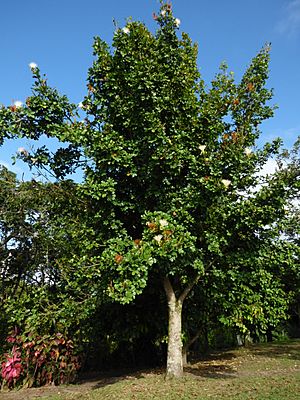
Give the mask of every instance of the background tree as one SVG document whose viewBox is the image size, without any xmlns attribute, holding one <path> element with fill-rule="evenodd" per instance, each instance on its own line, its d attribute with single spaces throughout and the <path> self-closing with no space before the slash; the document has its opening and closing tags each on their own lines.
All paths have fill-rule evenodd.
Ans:
<svg viewBox="0 0 300 400">
<path fill-rule="evenodd" d="M 84 246 L 85 255 L 89 254 L 88 249 L 77 227 L 83 228 L 85 221 L 83 211 L 87 207 L 82 198 L 79 202 L 75 194 L 76 188 L 72 182 L 66 181 L 59 183 L 44 183 L 39 181 L 19 182 L 13 174 L 3 167 L 0 173 L 1 185 L 0 189 L 1 203 L 0 210 L 1 266 L 0 297 L 1 315 L 3 319 L 1 339 L 5 338 L 10 330 L 16 327 L 23 332 L 40 334 L 62 332 L 76 339 L 82 338 L 84 332 L 82 321 L 87 319 L 93 309 L 91 297 L 89 295 L 90 307 L 86 301 L 86 284 L 91 288 L 91 276 L 85 276 L 85 265 L 83 264 L 78 268 L 73 264 L 72 269 L 64 260 L 75 259 L 75 255 L 80 253 L 80 244 Z"/>
<path fill-rule="evenodd" d="M 300 144 L 300 137 L 299 137 L 290 151 L 284 150 L 279 159 L 279 166 L 278 174 L 280 180 L 287 182 L 289 196 L 289 200 L 285 207 L 286 218 L 282 222 L 280 226 L 282 234 L 281 248 L 283 247 L 288 257 L 290 268 L 283 262 L 280 269 L 281 279 L 285 287 L 285 291 L 290 293 L 291 297 L 290 314 L 290 335 L 298 337 L 300 332 L 300 295 L 299 291 L 300 285 L 300 270 L 299 257 L 300 253 L 299 230 L 300 214 L 299 203 L 300 199 L 299 195 L 300 191 L 299 173 L 300 169 L 300 158 L 299 154 Z"/>
<path fill-rule="evenodd" d="M 130 303 L 141 293 L 154 276 L 162 282 L 167 300 L 169 316 L 167 376 L 180 376 L 182 372 L 182 337 L 181 315 L 184 302 L 196 285 L 202 285 L 207 277 L 227 276 L 234 273 L 251 274 L 248 270 L 254 252 L 259 258 L 257 237 L 276 236 L 276 224 L 281 220 L 287 195 L 286 182 L 278 179 L 265 186 L 259 186 L 263 179 L 257 173 L 269 157 L 279 151 L 280 141 L 265 145 L 263 149 L 256 148 L 260 123 L 273 115 L 273 109 L 267 104 L 273 93 L 264 87 L 268 76 L 269 46 L 264 47 L 253 60 L 239 83 L 235 83 L 233 77 L 223 64 L 208 90 L 201 79 L 197 66 L 197 47 L 184 32 L 180 38 L 176 35 L 181 21 L 173 15 L 171 5 L 162 3 L 159 15 L 153 15 L 158 24 L 158 31 L 153 35 L 142 23 L 129 20 L 124 28 L 116 30 L 111 48 L 99 38 L 95 38 L 94 47 L 95 60 L 88 74 L 88 92 L 82 104 L 86 117 L 84 122 L 78 122 L 77 108 L 50 86 L 35 65 L 32 69 L 35 80 L 32 96 L 28 98 L 24 107 L 1 108 L 0 113 L 0 126 L 7 137 L 17 135 L 33 139 L 46 135 L 67 143 L 53 154 L 43 146 L 33 154 L 23 152 L 22 158 L 32 166 L 48 168 L 60 179 L 79 168 L 84 169 L 84 181 L 79 186 L 77 193 L 90 199 L 91 207 L 85 213 L 101 223 L 93 227 L 92 243 L 85 225 L 80 229 L 84 245 L 64 262 L 72 268 L 86 264 L 86 274 L 98 284 L 98 296 L 106 295 L 122 303 Z M 239 257 L 244 261 L 241 267 L 239 263 Z M 263 272 L 266 264 L 260 263 Z"/>
</svg>

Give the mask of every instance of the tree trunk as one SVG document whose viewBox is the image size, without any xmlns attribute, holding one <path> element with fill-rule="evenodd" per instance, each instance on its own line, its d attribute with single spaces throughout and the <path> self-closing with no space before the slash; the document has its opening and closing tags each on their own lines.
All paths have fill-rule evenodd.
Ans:
<svg viewBox="0 0 300 400">
<path fill-rule="evenodd" d="M 167 276 L 163 278 L 163 283 L 168 303 L 168 313 L 169 317 L 168 332 L 168 340 L 167 363 L 167 372 L 166 374 L 167 378 L 180 377 L 183 375 L 183 362 L 182 341 L 181 337 L 182 331 L 182 306 L 183 302 L 195 284 L 199 281 L 200 275 L 197 275 L 183 291 L 177 299 L 176 295 L 169 278 Z"/>
<path fill-rule="evenodd" d="M 182 301 L 176 298 L 175 294 L 169 279 L 165 277 L 164 282 L 164 286 L 168 302 L 168 313 L 169 317 L 168 334 L 168 340 L 167 363 L 167 373 L 166 371 L 167 378 L 177 377 L 181 377 L 183 374 L 182 349 L 182 341 L 181 337 L 182 329 Z"/>
<path fill-rule="evenodd" d="M 245 342 L 244 344 L 243 336 L 239 333 L 237 335 L 236 334 L 237 344 L 239 347 L 244 346 Z"/>
<path fill-rule="evenodd" d="M 188 351 L 191 346 L 196 342 L 203 330 L 201 329 L 199 329 L 195 335 L 183 346 L 182 352 L 183 366 L 186 366 L 188 363 Z"/>
</svg>

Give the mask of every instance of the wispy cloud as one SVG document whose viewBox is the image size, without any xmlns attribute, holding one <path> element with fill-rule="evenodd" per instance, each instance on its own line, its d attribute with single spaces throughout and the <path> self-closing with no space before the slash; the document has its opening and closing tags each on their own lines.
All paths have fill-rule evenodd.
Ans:
<svg viewBox="0 0 300 400">
<path fill-rule="evenodd" d="M 297 127 L 289 128 L 282 131 L 279 136 L 283 138 L 284 144 L 290 147 L 295 143 L 298 137 L 300 137 L 300 126 Z"/>
<path fill-rule="evenodd" d="M 270 142 L 279 137 L 283 140 L 283 147 L 289 149 L 291 149 L 293 145 L 296 141 L 299 136 L 300 138 L 300 124 L 299 126 L 287 128 L 278 128 L 270 129 L 266 132 L 263 132 L 258 142 L 258 145 L 261 146 L 267 142 Z"/>
<path fill-rule="evenodd" d="M 285 34 L 289 36 L 293 36 L 299 33 L 300 33 L 300 0 L 293 0 L 286 2 L 288 3 L 284 6 L 283 13 L 284 13 L 283 17 L 279 23 L 277 27 L 277 29 L 281 34 Z"/>
</svg>

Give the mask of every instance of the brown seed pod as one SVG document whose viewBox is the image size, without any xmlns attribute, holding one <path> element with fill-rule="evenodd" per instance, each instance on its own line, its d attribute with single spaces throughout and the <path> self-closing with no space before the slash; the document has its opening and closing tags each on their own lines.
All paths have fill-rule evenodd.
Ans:
<svg viewBox="0 0 300 400">
<path fill-rule="evenodd" d="M 232 140 L 235 144 L 236 143 L 238 139 L 238 136 L 236 132 L 232 132 L 231 134 Z"/>
<path fill-rule="evenodd" d="M 123 261 L 123 256 L 119 254 L 118 253 L 115 257 L 115 261 L 117 264 L 121 263 L 122 259 Z"/>
<path fill-rule="evenodd" d="M 158 227 L 157 226 L 155 223 L 151 222 L 147 222 L 147 225 L 150 230 L 154 230 Z"/>
<path fill-rule="evenodd" d="M 254 90 L 254 86 L 252 82 L 249 82 L 247 85 L 247 90 L 249 91 L 253 91 Z"/>
</svg>

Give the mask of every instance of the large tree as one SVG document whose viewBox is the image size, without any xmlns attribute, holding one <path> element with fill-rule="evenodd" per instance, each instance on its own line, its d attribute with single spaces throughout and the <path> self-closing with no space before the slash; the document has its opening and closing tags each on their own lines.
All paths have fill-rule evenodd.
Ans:
<svg viewBox="0 0 300 400">
<path fill-rule="evenodd" d="M 200 285 L 208 275 L 226 274 L 239 268 L 238 257 L 250 257 L 240 270 L 243 275 L 251 263 L 253 253 L 257 251 L 262 237 L 277 235 L 274 226 L 283 216 L 286 194 L 285 185 L 277 180 L 269 186 L 259 185 L 264 178 L 257 174 L 268 158 L 279 150 L 280 140 L 257 149 L 260 123 L 274 114 L 268 103 L 273 93 L 265 87 L 268 76 L 269 47 L 265 46 L 252 61 L 238 84 L 224 64 L 208 89 L 203 83 L 197 65 L 197 47 L 185 33 L 178 37 L 180 20 L 174 16 L 170 4 L 162 4 L 159 15 L 153 15 L 159 26 L 153 35 L 143 23 L 128 21 L 125 27 L 116 29 L 111 48 L 99 38 L 95 38 L 94 47 L 95 60 L 88 74 L 88 92 L 80 106 L 86 117 L 80 122 L 77 107 L 49 86 L 37 66 L 31 65 L 35 81 L 32 94 L 23 106 L 18 104 L 0 109 L 0 126 L 3 138 L 19 136 L 38 140 L 41 136 L 54 137 L 65 144 L 52 154 L 45 146 L 32 153 L 22 149 L 20 156 L 32 166 L 47 168 L 60 179 L 82 167 L 85 179 L 79 186 L 78 194 L 91 198 L 93 206 L 85 210 L 100 223 L 93 226 L 93 244 L 87 245 L 88 251 L 74 254 L 67 262 L 71 265 L 89 264 L 93 281 L 98 277 L 98 293 L 105 293 L 115 300 L 124 303 L 130 302 L 143 291 L 152 275 L 160 279 L 167 298 L 169 318 L 167 376 L 180 376 L 182 372 L 182 306 L 196 284 Z M 82 238 L 86 237 L 83 226 Z"/>
</svg>

